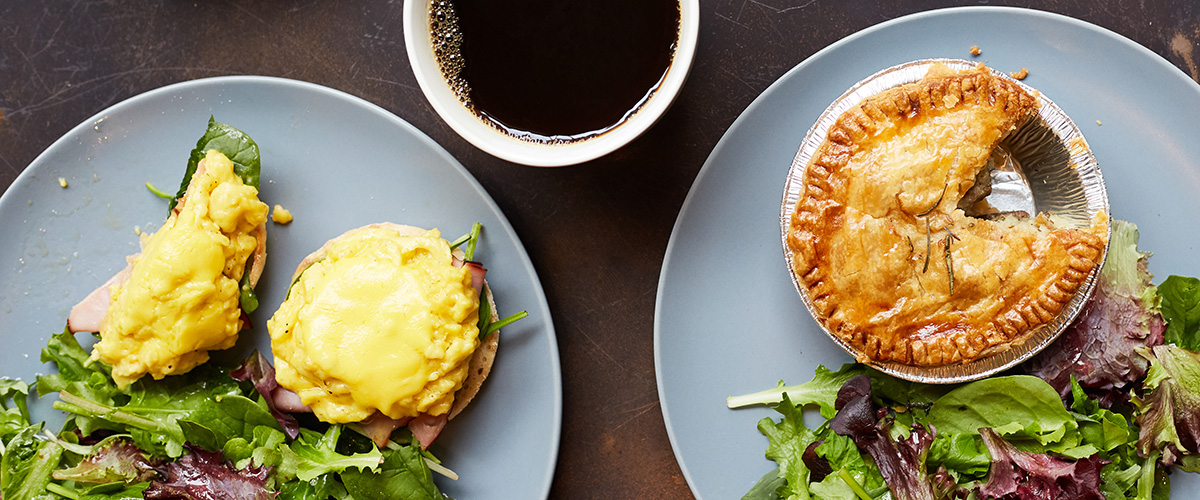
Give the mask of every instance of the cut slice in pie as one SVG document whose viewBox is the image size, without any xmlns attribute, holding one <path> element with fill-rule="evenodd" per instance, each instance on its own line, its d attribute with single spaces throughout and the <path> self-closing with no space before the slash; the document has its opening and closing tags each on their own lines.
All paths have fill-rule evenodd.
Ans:
<svg viewBox="0 0 1200 500">
<path fill-rule="evenodd" d="M 803 191 L 794 209 L 787 238 L 794 271 L 824 326 L 859 352 L 860 361 L 892 362 L 928 366 L 969 362 L 1024 342 L 1035 328 L 1054 319 L 1101 260 L 1107 240 L 1108 214 L 1098 212 L 1087 227 L 1075 227 L 1046 214 L 989 219 L 969 217 L 958 207 L 1000 140 L 1038 112 L 1038 99 L 1014 82 L 996 76 L 983 66 L 960 73 L 936 64 L 921 81 L 889 89 L 865 100 L 839 116 L 805 169 Z"/>
</svg>

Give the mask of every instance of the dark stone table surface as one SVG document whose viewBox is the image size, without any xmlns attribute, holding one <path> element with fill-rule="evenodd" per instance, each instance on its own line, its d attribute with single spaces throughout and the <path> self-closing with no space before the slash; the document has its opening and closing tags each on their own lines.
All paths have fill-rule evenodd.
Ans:
<svg viewBox="0 0 1200 500">
<path fill-rule="evenodd" d="M 139 2 L 71 0 L 0 0 L 0 190 L 5 190 L 42 150 L 78 123 L 109 106 L 137 94 L 175 82 L 221 75 L 270 75 L 313 82 L 359 96 L 400 116 L 437 141 L 465 166 L 491 194 L 521 237 L 541 278 L 553 313 L 563 369 L 563 427 L 551 498 L 691 498 L 691 494 L 672 453 L 659 406 L 652 349 L 654 300 L 661 262 L 678 210 L 708 153 L 743 109 L 784 72 L 825 46 L 866 27 L 913 12 L 958 5 L 1014 5 L 1061 13 L 1102 26 L 1140 43 L 1198 80 L 1196 50 L 1200 40 L 1200 4 L 1192 0 L 1054 0 L 1009 2 L 769 0 L 703 0 L 699 45 L 690 77 L 678 99 L 660 122 L 631 144 L 601 159 L 569 168 L 539 169 L 512 164 L 488 155 L 461 139 L 435 114 L 417 86 L 404 50 L 400 1 L 154 0 Z"/>
</svg>

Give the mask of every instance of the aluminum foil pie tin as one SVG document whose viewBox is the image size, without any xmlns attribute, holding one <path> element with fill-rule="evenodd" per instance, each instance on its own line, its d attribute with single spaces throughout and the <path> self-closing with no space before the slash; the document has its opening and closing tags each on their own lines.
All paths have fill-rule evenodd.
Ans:
<svg viewBox="0 0 1200 500">
<path fill-rule="evenodd" d="M 1069 225 L 1088 228 L 1092 217 L 1099 212 L 1111 213 L 1105 186 L 1095 157 L 1078 127 L 1049 97 L 999 71 L 989 68 L 994 75 L 1013 82 L 1038 97 L 1040 104 L 1038 114 L 1003 140 L 992 154 L 992 193 L 985 199 L 1000 211 L 1023 211 L 1031 215 L 1046 212 Z M 919 81 L 934 64 L 940 63 L 958 71 L 976 68 L 976 62 L 953 59 L 927 59 L 905 63 L 885 69 L 855 84 L 825 110 L 807 133 L 793 161 L 786 181 L 780 216 L 781 237 L 788 269 L 793 283 L 807 308 L 830 339 L 858 359 L 859 352 L 825 327 L 808 293 L 793 270 L 793 254 L 786 241 L 794 207 L 803 194 L 806 166 L 826 137 L 829 129 L 843 113 L 869 97 L 896 86 Z M 1051 344 L 1074 320 L 1091 296 L 1107 253 L 1107 246 L 1100 262 L 1054 319 L 1028 332 L 1024 341 L 1016 340 L 1007 349 L 967 363 L 957 363 L 940 366 L 920 366 L 889 362 L 867 362 L 871 367 L 893 376 L 922 383 L 957 383 L 980 379 L 1007 369 L 1027 360 Z"/>
</svg>

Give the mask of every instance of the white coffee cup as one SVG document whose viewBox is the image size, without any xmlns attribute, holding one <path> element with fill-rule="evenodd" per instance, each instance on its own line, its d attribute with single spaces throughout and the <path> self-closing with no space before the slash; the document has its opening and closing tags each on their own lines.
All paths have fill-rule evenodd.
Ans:
<svg viewBox="0 0 1200 500">
<path fill-rule="evenodd" d="M 544 167 L 573 165 L 597 158 L 616 150 L 649 129 L 667 110 L 678 94 L 689 72 L 697 45 L 699 18 L 699 0 L 679 0 L 680 14 L 679 36 L 671 63 L 660 85 L 635 113 L 611 129 L 594 137 L 558 144 L 539 143 L 520 139 L 496 129 L 487 123 L 464 105 L 445 79 L 433 50 L 429 0 L 404 0 L 403 22 L 408 57 L 420 88 L 434 109 L 453 130 L 473 145 L 497 157 L 520 164 Z"/>
</svg>

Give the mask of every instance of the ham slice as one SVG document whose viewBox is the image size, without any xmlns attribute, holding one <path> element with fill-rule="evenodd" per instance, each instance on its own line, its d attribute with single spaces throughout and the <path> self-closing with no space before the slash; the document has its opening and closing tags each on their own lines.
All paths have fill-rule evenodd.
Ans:
<svg viewBox="0 0 1200 500">
<path fill-rule="evenodd" d="M 277 385 L 272 391 L 272 397 L 276 406 L 279 410 L 291 413 L 312 413 L 312 409 L 303 404 L 298 394 L 290 390 Z"/>
<path fill-rule="evenodd" d="M 111 295 L 111 287 L 123 285 L 129 278 L 132 268 L 132 263 L 123 269 L 85 297 L 82 301 L 71 308 L 67 323 L 68 328 L 72 333 L 79 332 L 99 332 L 100 328 L 110 303 Z"/>
<path fill-rule="evenodd" d="M 455 257 L 454 262 L 455 267 L 466 267 L 471 274 L 472 278 L 472 285 L 476 292 L 477 293 L 481 293 L 485 282 L 485 277 L 487 270 L 480 263 L 472 261 L 462 261 Z"/>
<path fill-rule="evenodd" d="M 421 414 L 414 418 L 393 419 L 377 411 L 359 424 L 365 433 L 381 449 L 386 447 L 394 430 L 406 425 L 421 445 L 422 449 L 427 449 L 436 439 L 449 420 L 449 415 L 445 413 L 440 415 Z M 303 404 L 296 393 L 283 387 L 277 387 L 271 392 L 275 405 L 280 410 L 292 413 L 312 413 L 311 409 Z"/>
<path fill-rule="evenodd" d="M 365 420 L 360 423 L 366 435 L 373 440 L 380 449 L 386 448 L 391 435 L 394 430 L 410 422 L 412 418 L 393 419 L 377 411 Z"/>
<path fill-rule="evenodd" d="M 447 423 L 449 418 L 448 414 L 445 413 L 435 416 L 427 414 L 421 414 L 411 420 L 408 424 L 409 429 L 420 444 L 422 449 L 427 449 L 436 439 Z"/>
</svg>

